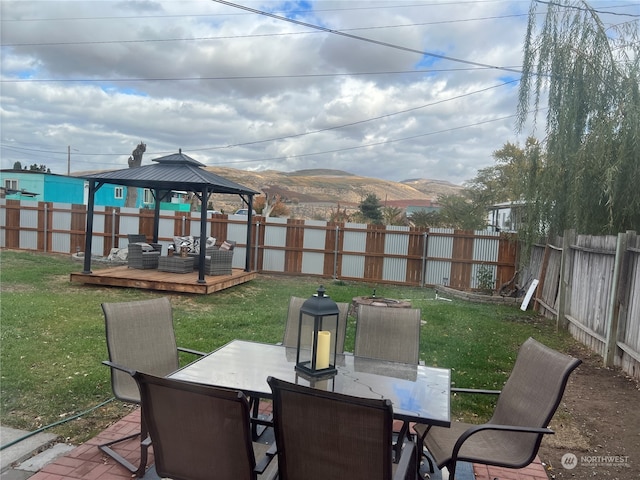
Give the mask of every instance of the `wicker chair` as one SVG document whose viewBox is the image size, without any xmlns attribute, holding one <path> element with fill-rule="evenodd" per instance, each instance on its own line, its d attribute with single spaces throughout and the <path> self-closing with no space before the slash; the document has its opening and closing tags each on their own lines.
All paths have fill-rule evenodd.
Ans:
<svg viewBox="0 0 640 480">
<path fill-rule="evenodd" d="M 365 399 L 293 384 L 269 376 L 267 380 L 273 393 L 273 408 L 275 436 L 278 453 L 279 478 L 283 480 L 358 479 L 376 480 L 417 479 L 418 463 L 415 443 L 408 441 L 402 451 L 402 457 L 396 465 L 392 461 L 392 439 L 393 407 L 389 399 Z"/>
<path fill-rule="evenodd" d="M 127 235 L 129 244 L 134 243 L 145 243 L 147 242 L 146 237 L 146 235 L 142 234 L 129 234 Z"/>
<path fill-rule="evenodd" d="M 205 266 L 204 270 L 206 275 L 232 275 L 232 270 L 233 250 L 222 250 L 216 249 L 209 252 L 207 249 L 207 255 L 205 258 Z"/>
<path fill-rule="evenodd" d="M 158 260 L 161 254 L 162 245 L 158 243 L 147 244 L 154 249 L 151 251 L 144 251 L 144 244 L 140 243 L 130 243 L 128 246 L 128 267 L 138 269 L 156 269 L 158 266 Z"/>
<path fill-rule="evenodd" d="M 140 404 L 140 394 L 135 381 L 125 370 L 138 370 L 157 375 L 166 375 L 178 369 L 178 350 L 197 355 L 204 355 L 204 353 L 177 347 L 173 325 L 172 308 L 168 298 L 162 297 L 157 299 L 117 303 L 102 303 L 105 318 L 106 336 L 109 360 L 102 362 L 111 368 L 111 382 L 114 395 L 117 399 L 129 403 Z M 142 416 L 141 432 L 126 436 L 98 446 L 99 449 L 114 459 L 135 475 L 142 476 L 145 470 L 149 443 L 146 425 Z M 112 448 L 116 445 L 137 437 L 140 436 L 140 464 L 135 466 Z"/>
<path fill-rule="evenodd" d="M 212 386 L 179 381 L 136 372 L 132 374 L 140 387 L 142 411 L 153 445 L 156 472 L 159 477 L 177 480 L 207 480 L 214 478 L 224 480 L 252 480 L 272 478 L 277 474 L 274 462 L 273 468 L 268 468 L 276 449 L 265 444 L 252 444 L 250 436 L 249 409 L 247 400 L 242 392 Z M 256 465 L 256 456 L 259 461 Z"/>
<path fill-rule="evenodd" d="M 529 337 L 520 348 L 514 367 L 502 391 L 462 389 L 451 389 L 457 393 L 499 394 L 493 416 L 487 423 L 480 425 L 455 422 L 448 428 L 416 424 L 414 429 L 439 468 L 447 467 L 450 480 L 455 478 L 456 463 L 461 461 L 512 468 L 521 468 L 531 463 L 537 454 L 543 435 L 554 433 L 547 427 L 562 398 L 569 376 L 581 361 L 551 349 Z M 432 473 L 434 467 L 428 458 Z"/>
</svg>

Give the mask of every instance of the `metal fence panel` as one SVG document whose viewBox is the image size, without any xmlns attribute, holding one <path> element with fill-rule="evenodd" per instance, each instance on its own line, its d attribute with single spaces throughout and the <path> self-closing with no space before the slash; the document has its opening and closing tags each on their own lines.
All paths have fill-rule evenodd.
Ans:
<svg viewBox="0 0 640 480">
<path fill-rule="evenodd" d="M 343 248 L 344 252 L 366 252 L 366 243 L 367 237 L 366 230 L 367 226 L 362 224 L 357 224 L 349 223 L 345 225 Z M 354 231 L 351 229 L 359 229 L 364 231 Z"/>
<path fill-rule="evenodd" d="M 398 282 L 403 282 L 406 280 L 407 268 L 407 258 L 383 258 L 383 280 L 387 281 Z"/>
<path fill-rule="evenodd" d="M 475 260 L 487 262 L 494 262 L 498 260 L 498 254 L 499 242 L 498 238 L 494 239 L 480 238 L 476 238 L 474 242 L 473 251 L 473 259 Z M 479 235 L 485 235 L 492 232 L 487 232 L 484 231 L 476 233 Z"/>
<path fill-rule="evenodd" d="M 302 264 L 301 273 L 308 274 L 322 275 L 324 272 L 324 254 L 320 253 L 309 252 L 305 252 L 302 257 Z"/>
<path fill-rule="evenodd" d="M 342 275 L 343 277 L 352 278 L 362 278 L 364 272 L 365 256 L 360 256 L 344 254 L 342 257 L 341 267 Z"/>
<path fill-rule="evenodd" d="M 265 250 L 263 257 L 263 270 L 270 272 L 284 272 L 285 258 L 285 252 L 282 250 Z"/>
</svg>

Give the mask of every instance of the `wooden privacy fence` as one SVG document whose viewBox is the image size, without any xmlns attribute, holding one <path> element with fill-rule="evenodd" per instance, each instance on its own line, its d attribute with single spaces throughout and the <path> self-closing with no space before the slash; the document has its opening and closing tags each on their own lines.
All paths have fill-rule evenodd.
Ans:
<svg viewBox="0 0 640 480">
<path fill-rule="evenodd" d="M 640 237 L 634 232 L 621 233 L 617 236 L 598 236 L 576 235 L 574 231 L 567 231 L 563 236 L 546 245 L 536 245 L 532 251 L 528 275 L 540 279 L 534 307 L 549 317 L 556 318 L 559 328 L 567 328 L 574 337 L 602 356 L 606 366 L 618 365 L 633 378 L 640 379 Z"/>
<path fill-rule="evenodd" d="M 322 221 L 255 217 L 252 226 L 251 270 L 267 273 L 303 274 L 366 282 L 422 286 L 445 285 L 460 289 L 470 290 L 478 288 L 478 270 L 483 267 L 489 269 L 498 287 L 512 278 L 516 269 L 517 245 L 512 236 L 486 231 L 464 231 L 449 229 L 420 229 L 405 227 L 326 222 Z M 0 199 L 0 247 L 59 253 L 75 253 L 84 248 L 86 210 L 84 205 L 57 204 Z M 153 210 L 127 208 L 95 207 L 92 255 L 107 256 L 113 248 L 126 247 L 128 233 L 144 233 L 150 241 L 153 235 Z M 243 268 L 246 250 L 246 217 L 215 215 L 207 223 L 207 234 L 217 238 L 218 242 L 226 239 L 237 241 L 234 268 Z M 175 235 L 200 235 L 200 212 L 161 211 L 157 240 L 164 244 L 163 255 Z"/>
</svg>

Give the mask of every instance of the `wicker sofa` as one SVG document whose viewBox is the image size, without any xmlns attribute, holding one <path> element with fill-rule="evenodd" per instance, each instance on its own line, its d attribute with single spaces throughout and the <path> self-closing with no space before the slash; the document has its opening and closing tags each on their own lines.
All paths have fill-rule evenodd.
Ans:
<svg viewBox="0 0 640 480">
<path fill-rule="evenodd" d="M 162 245 L 158 243 L 147 244 L 142 242 L 130 243 L 128 246 L 128 267 L 138 269 L 156 269 L 158 266 L 158 260 L 161 254 Z M 151 246 L 152 250 L 148 250 L 147 245 Z"/>
</svg>

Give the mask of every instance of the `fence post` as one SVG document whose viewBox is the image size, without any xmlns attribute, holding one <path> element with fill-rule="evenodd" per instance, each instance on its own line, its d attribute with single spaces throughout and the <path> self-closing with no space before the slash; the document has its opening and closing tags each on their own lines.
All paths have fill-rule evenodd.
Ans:
<svg viewBox="0 0 640 480">
<path fill-rule="evenodd" d="M 617 239 L 616 251 L 614 264 L 614 268 L 609 297 L 609 303 L 607 311 L 607 317 L 605 325 L 607 326 L 604 360 L 604 365 L 609 367 L 614 365 L 618 335 L 618 323 L 620 306 L 619 291 L 623 280 L 624 263 L 629 234 L 619 233 Z"/>
<path fill-rule="evenodd" d="M 558 304 L 558 310 L 556 324 L 556 330 L 567 329 L 568 323 L 565 314 L 568 295 L 571 289 L 570 279 L 572 260 L 571 245 L 575 242 L 576 234 L 574 229 L 564 231 L 562 245 L 562 252 L 559 279 Z"/>
<path fill-rule="evenodd" d="M 44 225 L 43 229 L 44 245 L 43 251 L 46 253 L 48 250 L 47 246 L 48 234 L 48 203 L 44 203 Z"/>
<path fill-rule="evenodd" d="M 428 232 L 425 231 L 423 234 L 424 240 L 423 245 L 423 249 L 421 263 L 420 286 L 420 287 L 424 287 L 426 282 L 426 260 L 427 256 L 428 238 Z"/>
<path fill-rule="evenodd" d="M 333 270 L 333 278 L 335 281 L 338 277 L 337 271 L 338 267 L 338 258 L 339 236 L 339 227 L 337 224 L 335 227 L 334 255 Z"/>
</svg>

